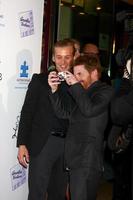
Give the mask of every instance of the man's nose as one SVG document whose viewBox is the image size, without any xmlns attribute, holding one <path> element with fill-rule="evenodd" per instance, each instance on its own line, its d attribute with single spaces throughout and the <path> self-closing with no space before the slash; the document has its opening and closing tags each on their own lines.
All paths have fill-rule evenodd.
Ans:
<svg viewBox="0 0 133 200">
<path fill-rule="evenodd" d="M 61 65 L 65 65 L 66 62 L 65 59 L 62 59 L 61 61 Z"/>
<path fill-rule="evenodd" d="M 66 68 L 66 61 L 63 59 L 61 63 L 61 67 L 62 69 Z"/>
</svg>

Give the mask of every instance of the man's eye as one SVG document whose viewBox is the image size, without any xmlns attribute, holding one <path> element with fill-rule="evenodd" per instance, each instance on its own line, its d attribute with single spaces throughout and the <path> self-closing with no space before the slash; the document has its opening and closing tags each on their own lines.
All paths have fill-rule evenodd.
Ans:
<svg viewBox="0 0 133 200">
<path fill-rule="evenodd" d="M 71 58 L 68 58 L 65 60 L 70 61 L 71 61 Z"/>
</svg>

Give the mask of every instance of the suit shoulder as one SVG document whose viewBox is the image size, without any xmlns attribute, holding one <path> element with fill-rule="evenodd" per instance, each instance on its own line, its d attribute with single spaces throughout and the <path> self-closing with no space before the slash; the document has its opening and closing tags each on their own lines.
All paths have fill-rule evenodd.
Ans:
<svg viewBox="0 0 133 200">
<path fill-rule="evenodd" d="M 36 72 L 34 75 L 33 73 L 32 80 L 30 81 L 34 82 L 43 83 L 41 84 L 46 83 L 47 83 L 48 77 L 48 75 L 43 73 L 37 74 Z"/>
<path fill-rule="evenodd" d="M 104 89 L 107 89 L 114 90 L 112 86 L 107 84 L 103 82 L 100 82 L 100 87 Z"/>
<path fill-rule="evenodd" d="M 115 91 L 113 87 L 105 83 L 101 82 L 100 81 L 98 88 L 98 90 L 97 91 L 101 93 L 108 94 L 108 95 L 113 97 L 115 93 Z"/>
<path fill-rule="evenodd" d="M 48 75 L 44 73 L 38 73 L 40 74 L 35 73 L 34 75 L 33 73 L 32 79 L 44 80 L 48 78 Z"/>
</svg>

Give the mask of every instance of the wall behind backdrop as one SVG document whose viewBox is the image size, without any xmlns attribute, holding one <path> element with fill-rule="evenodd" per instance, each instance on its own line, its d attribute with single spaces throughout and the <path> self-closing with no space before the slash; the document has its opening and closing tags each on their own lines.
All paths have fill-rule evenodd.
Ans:
<svg viewBox="0 0 133 200">
<path fill-rule="evenodd" d="M 40 72 L 41 55 L 42 33 L 44 2 L 43 0 L 22 0 L 14 0 L 13 2 L 10 0 L 0 0 L 0 126 L 0 193 L 0 200 L 26 200 L 28 191 L 27 186 L 27 170 L 20 166 L 17 160 L 17 155 L 16 140 L 21 108 L 23 103 L 27 87 L 31 79 L 33 73 L 37 73 Z"/>
</svg>

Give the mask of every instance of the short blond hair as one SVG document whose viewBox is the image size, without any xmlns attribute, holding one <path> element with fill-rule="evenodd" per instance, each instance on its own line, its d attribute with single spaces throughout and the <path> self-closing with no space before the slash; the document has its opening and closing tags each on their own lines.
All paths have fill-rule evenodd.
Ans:
<svg viewBox="0 0 133 200">
<path fill-rule="evenodd" d="M 72 41 L 65 39 L 64 40 L 60 40 L 55 43 L 53 49 L 53 54 L 54 56 L 55 48 L 61 47 L 62 49 L 63 47 L 67 47 L 71 46 L 73 50 L 73 56 L 75 53 L 74 43 Z"/>
</svg>

